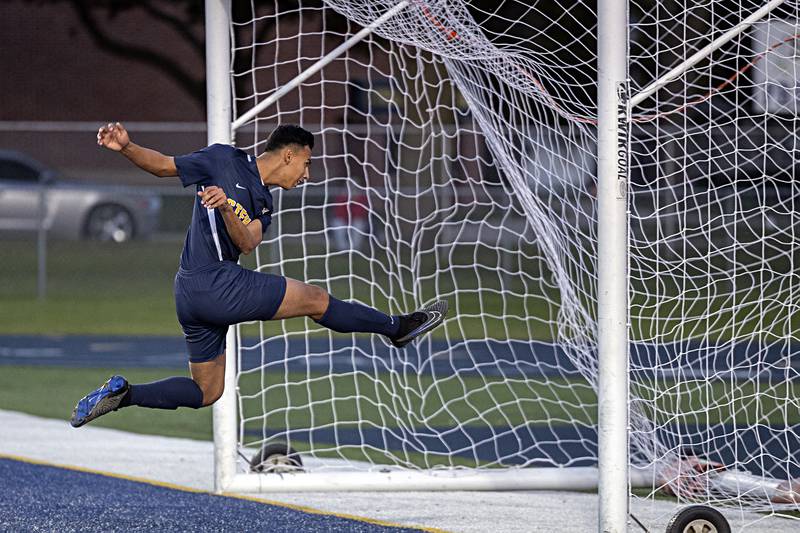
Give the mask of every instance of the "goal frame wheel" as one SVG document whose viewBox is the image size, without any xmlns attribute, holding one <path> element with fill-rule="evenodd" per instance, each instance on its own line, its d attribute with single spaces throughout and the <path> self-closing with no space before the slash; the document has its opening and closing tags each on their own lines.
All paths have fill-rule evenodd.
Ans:
<svg viewBox="0 0 800 533">
<path fill-rule="evenodd" d="M 730 526 L 727 520 L 720 512 L 713 508 L 705 505 L 692 505 L 681 509 L 675 514 L 668 524 L 666 529 L 666 533 L 731 533 Z"/>
<path fill-rule="evenodd" d="M 267 443 L 250 459 L 250 471 L 256 473 L 291 473 L 304 471 L 302 460 L 299 454 L 286 443 Z"/>
</svg>

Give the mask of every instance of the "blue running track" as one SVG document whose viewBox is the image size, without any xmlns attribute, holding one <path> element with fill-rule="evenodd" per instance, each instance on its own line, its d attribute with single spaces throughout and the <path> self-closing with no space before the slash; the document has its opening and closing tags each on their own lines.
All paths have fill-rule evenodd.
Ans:
<svg viewBox="0 0 800 533">
<path fill-rule="evenodd" d="M 316 513 L 238 498 L 180 489 L 110 476 L 0 457 L 0 532 L 40 531 L 53 532 L 128 532 L 143 531 L 174 532 L 362 532 L 420 532 L 420 529 L 397 527 L 331 515 Z"/>
<path fill-rule="evenodd" d="M 242 371 L 264 366 L 266 370 L 309 372 L 366 372 L 411 371 L 422 374 L 451 375 L 456 372 L 462 375 L 548 377 L 583 379 L 562 347 L 544 341 L 500 340 L 465 340 L 451 345 L 436 339 L 411 345 L 403 350 L 393 350 L 377 336 L 358 336 L 340 335 L 333 338 L 322 337 L 310 339 L 275 337 L 266 340 L 262 350 L 256 339 L 244 339 L 241 357 Z M 782 381 L 800 378 L 800 343 L 705 342 L 688 341 L 658 346 L 631 342 L 631 363 L 639 378 L 670 379 L 675 375 L 666 372 L 672 369 L 685 379 L 729 379 L 739 381 L 758 379 L 775 379 Z M 66 336 L 0 335 L 0 364 L 122 368 L 128 367 L 187 368 L 188 358 L 183 338 L 171 336 L 141 336 L 71 335 Z"/>
</svg>

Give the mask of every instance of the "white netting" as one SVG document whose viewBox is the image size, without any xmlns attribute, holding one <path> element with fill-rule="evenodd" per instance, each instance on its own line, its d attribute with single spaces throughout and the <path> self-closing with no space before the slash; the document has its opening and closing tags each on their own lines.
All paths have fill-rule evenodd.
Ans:
<svg viewBox="0 0 800 533">
<path fill-rule="evenodd" d="M 630 254 L 632 409 L 635 418 L 631 438 L 635 461 L 656 466 L 662 477 L 654 486 L 688 499 L 767 510 L 798 508 L 800 467 L 800 411 L 798 407 L 798 317 L 798 205 L 800 189 L 795 179 L 797 164 L 798 33 L 796 2 L 786 2 L 633 108 Z M 768 3 L 764 2 L 674 2 L 666 5 L 639 1 L 631 3 L 630 58 L 631 94 L 637 93 Z"/>
<path fill-rule="evenodd" d="M 240 445 L 251 447 L 280 440 L 313 457 L 338 459 L 337 468 L 391 468 L 572 466 L 596 464 L 596 115 L 596 6 L 585 2 L 450 2 L 412 2 L 361 42 L 266 110 L 237 134 L 237 144 L 258 153 L 275 123 L 299 123 L 317 133 L 312 178 L 301 190 L 275 193 L 276 217 L 253 267 L 321 285 L 341 299 L 355 299 L 392 313 L 407 312 L 438 297 L 448 299 L 452 312 L 442 328 L 416 345 L 399 352 L 377 336 L 339 336 L 305 321 L 243 325 L 240 358 Z M 797 4 L 788 2 L 761 24 L 743 33 L 633 109 L 630 198 L 631 424 L 632 461 L 656 469 L 651 493 L 665 488 L 683 498 L 741 503 L 746 491 L 731 476 L 750 474 L 756 485 L 800 477 L 797 389 L 797 254 L 795 78 L 782 114 L 772 109 L 770 66 L 787 52 L 773 44 L 783 38 L 792 55 L 774 69 L 795 65 L 795 40 L 769 22 L 796 13 Z M 398 3 L 333 1 L 274 2 L 234 15 L 234 88 L 238 117 Z M 631 2 L 630 55 L 631 93 L 635 94 L 758 8 L 757 2 Z M 783 505 L 754 491 L 750 503 L 764 510 Z M 695 455 L 727 467 L 702 468 Z"/>
</svg>

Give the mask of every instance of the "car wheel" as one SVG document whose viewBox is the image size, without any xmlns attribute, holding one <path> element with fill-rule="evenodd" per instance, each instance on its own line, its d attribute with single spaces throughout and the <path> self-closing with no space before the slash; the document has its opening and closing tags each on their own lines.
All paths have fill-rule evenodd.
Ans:
<svg viewBox="0 0 800 533">
<path fill-rule="evenodd" d="M 85 225 L 85 234 L 87 238 L 94 240 L 120 243 L 128 241 L 134 237 L 134 222 L 133 217 L 127 209 L 121 206 L 113 204 L 105 204 L 96 207 L 90 212 Z"/>
</svg>

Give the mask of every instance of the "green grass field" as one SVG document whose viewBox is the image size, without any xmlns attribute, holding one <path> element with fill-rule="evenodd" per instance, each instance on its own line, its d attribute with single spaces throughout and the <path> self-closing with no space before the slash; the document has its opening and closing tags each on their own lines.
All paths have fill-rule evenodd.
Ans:
<svg viewBox="0 0 800 533">
<path fill-rule="evenodd" d="M 47 298 L 40 302 L 36 297 L 36 250 L 33 241 L 0 241 L 3 257 L 0 267 L 0 334 L 82 334 L 181 335 L 173 302 L 173 282 L 182 246 L 182 242 L 134 242 L 122 245 L 87 242 L 52 241 L 48 246 Z M 421 272 L 435 272 L 446 266 L 447 272 L 414 279 L 406 268 L 387 274 L 381 262 L 357 254 L 328 256 L 324 249 L 282 243 L 285 260 L 273 272 L 320 285 L 341 299 L 356 299 L 392 313 L 405 312 L 416 303 L 409 288 L 424 302 L 443 296 L 450 301 L 451 316 L 458 316 L 433 333 L 440 338 L 502 338 L 554 340 L 561 299 L 547 272 L 537 260 L 503 267 L 524 274 L 498 275 L 498 269 L 505 260 L 494 251 L 481 246 L 472 251 L 461 249 L 448 255 L 444 266 L 442 257 L 424 254 L 417 266 Z M 635 285 L 631 300 L 632 339 L 707 338 L 713 340 L 754 335 L 765 341 L 800 337 L 800 316 L 792 311 L 784 277 L 777 277 L 758 291 L 751 290 L 753 281 L 745 273 L 727 282 L 671 279 L 669 284 Z M 305 327 L 303 320 L 293 320 L 271 330 L 300 331 Z M 591 313 L 594 306 L 591 294 L 579 293 L 583 307 Z M 244 266 L 255 267 L 254 256 L 243 257 Z M 732 283 L 736 286 L 736 293 L 726 292 Z M 528 257 L 536 257 L 539 252 L 527 251 Z M 574 333 L 566 330 L 561 336 L 572 337 Z M 582 287 L 592 287 L 586 279 Z"/>
<path fill-rule="evenodd" d="M 263 426 L 274 432 L 289 428 L 334 425 L 348 431 L 363 427 L 450 428 L 463 425 L 503 428 L 527 424 L 596 425 L 596 393 L 583 382 L 560 379 L 510 380 L 472 376 L 441 376 L 437 383 L 429 376 L 289 374 L 245 375 L 241 381 L 247 443 L 258 443 Z M 181 335 L 173 304 L 172 287 L 182 242 L 134 242 L 122 246 L 88 242 L 50 242 L 48 248 L 48 299 L 36 300 L 36 252 L 32 241 L 2 241 L 0 267 L 0 334 Z M 420 279 L 418 288 L 425 299 L 448 294 L 453 315 L 459 316 L 434 334 L 452 339 L 493 337 L 552 340 L 557 332 L 550 328 L 559 311 L 559 297 L 546 272 L 526 271 L 528 282 L 496 275 L 500 258 L 476 268 L 476 255 L 456 254 L 448 258 L 453 277 Z M 757 331 L 763 340 L 800 337 L 800 319 L 788 304 L 766 307 L 752 298 L 772 295 L 779 302 L 784 288 L 779 278 L 759 294 L 732 295 L 715 286 L 640 287 L 632 299 L 633 331 L 648 335 L 715 338 L 746 337 Z M 743 424 L 800 424 L 800 383 L 689 381 L 678 384 L 664 381 L 636 391 L 654 424 L 676 423 L 694 425 L 726 423 Z M 67 421 L 76 401 L 116 372 L 125 375 L 132 383 L 153 381 L 177 373 L 172 370 L 0 366 L 0 408 Z M 342 299 L 357 298 L 393 312 L 401 312 L 385 293 L 397 294 L 397 289 L 369 281 L 384 278 L 379 265 L 357 258 L 327 257 L 318 250 L 308 250 L 308 257 L 285 261 L 280 267 L 285 275 L 318 283 Z M 126 409 L 97 420 L 91 425 L 140 433 L 207 440 L 212 438 L 211 409 L 166 411 L 145 409 Z M 315 453 L 383 463 L 405 462 L 422 466 L 453 465 L 475 466 L 476 461 L 396 450 L 387 451 L 315 442 Z M 266 335 L 302 330 L 305 324 L 299 319 L 281 324 L 267 323 Z M 669 297 L 654 303 L 648 295 L 683 294 L 692 301 Z M 309 443 L 292 442 L 298 451 L 308 451 Z M 751 281 L 745 276 L 736 285 L 745 288 Z M 327 272 L 331 280 L 324 284 L 319 272 Z M 254 264 L 251 256 L 243 261 L 246 266 Z M 404 274 L 402 283 L 415 283 Z M 685 318 L 694 314 L 708 319 Z"/>
<path fill-rule="evenodd" d="M 36 297 L 36 248 L 32 241 L 0 241 L 4 257 L 0 265 L 0 334 L 82 334 L 181 335 L 174 308 L 173 283 L 182 247 L 182 242 L 134 242 L 121 245 L 102 243 L 53 241 L 48 244 L 47 281 L 47 298 L 40 302 Z M 461 317 L 434 333 L 440 336 L 448 335 L 452 338 L 467 338 L 491 335 L 497 337 L 551 339 L 553 334 L 548 324 L 557 311 L 553 295 L 545 295 L 522 286 L 506 287 L 516 292 L 503 298 L 499 293 L 500 286 L 481 284 L 474 271 L 458 270 L 458 285 L 464 291 L 452 297 L 454 280 L 427 279 L 419 281 L 425 302 L 450 293 L 451 314 Z M 387 276 L 377 270 L 375 265 L 356 257 L 352 262 L 346 257 L 326 258 L 317 251 L 309 250 L 306 258 L 284 261 L 281 274 L 321 285 L 341 299 L 357 299 L 393 313 L 407 312 L 406 308 L 391 304 L 381 283 L 373 284 L 370 280 Z M 304 329 L 303 321 L 295 320 L 284 324 L 289 332 Z M 251 268 L 255 265 L 253 256 L 243 258 L 243 264 Z M 328 271 L 330 281 L 325 283 L 320 275 Z M 465 265 L 474 258 L 457 258 Z M 412 306 L 415 302 L 400 302 L 400 306 Z M 479 285 L 494 292 L 477 291 Z M 394 294 L 403 293 L 397 284 Z"/>
<path fill-rule="evenodd" d="M 0 334 L 95 334 L 180 335 L 181 331 L 175 315 L 172 287 L 182 243 L 136 242 L 120 246 L 93 242 L 75 242 L 55 241 L 48 244 L 47 297 L 43 302 L 36 299 L 37 260 L 35 244 L 23 241 L 4 241 L 1 245 L 4 258 L 0 264 Z"/>
<path fill-rule="evenodd" d="M 324 374 L 245 374 L 240 381 L 244 415 L 248 429 L 260 429 L 263 424 L 273 430 L 334 424 L 350 425 L 358 422 L 377 427 L 454 427 L 461 425 L 504 427 L 535 423 L 563 425 L 596 423 L 596 394 L 584 381 L 558 379 L 488 379 L 477 376 L 453 376 L 435 381 L 427 375 L 404 378 L 400 375 L 379 375 L 377 379 L 362 373 L 331 376 Z M 656 423 L 679 422 L 691 424 L 751 423 L 800 424 L 800 410 L 786 408 L 786 399 L 800 397 L 800 383 L 792 382 L 773 384 L 691 381 L 677 385 L 671 382 L 661 382 L 657 391 L 640 390 L 641 397 L 653 406 Z M 76 401 L 103 382 L 113 373 L 120 373 L 134 383 L 148 382 L 176 374 L 175 370 L 80 368 L 29 366 L 0 366 L 0 409 L 15 410 L 49 418 L 68 419 Z M 98 420 L 97 425 L 136 432 L 202 439 L 210 439 L 210 409 L 167 411 L 144 409 L 127 409 Z M 44 390 L 47 394 L 30 393 Z"/>
<path fill-rule="evenodd" d="M 160 370 L 128 368 L 115 369 L 43 367 L 36 366 L 0 366 L 0 409 L 18 411 L 42 417 L 69 420 L 73 408 L 80 398 L 101 384 L 115 373 L 120 373 L 134 383 L 148 382 L 175 375 L 175 370 Z M 181 409 L 174 411 L 147 409 L 125 409 L 94 421 L 92 425 L 138 433 L 207 440 L 212 438 L 211 409 Z"/>
<path fill-rule="evenodd" d="M 361 422 L 372 427 L 452 427 L 462 425 L 505 427 L 531 423 L 594 425 L 596 393 L 583 382 L 560 380 L 503 380 L 473 376 L 441 376 L 436 384 L 430 376 L 415 376 L 403 382 L 400 376 L 335 375 L 244 376 L 241 383 L 247 428 L 257 433 L 263 425 L 275 431 L 288 426 L 302 427 Z M 181 335 L 173 304 L 172 285 L 182 242 L 134 242 L 122 246 L 88 242 L 50 242 L 48 249 L 48 299 L 36 300 L 36 253 L 31 241 L 2 241 L 4 259 L 0 265 L 0 334 Z M 546 283 L 547 272 L 529 271 L 527 281 L 495 275 L 488 250 L 480 256 L 491 264 L 479 266 L 475 255 L 455 253 L 448 257 L 450 277 L 420 279 L 416 287 L 425 298 L 449 294 L 453 319 L 434 333 L 441 338 L 513 338 L 550 340 L 555 334 L 550 325 L 559 311 L 557 292 Z M 696 424 L 771 422 L 795 424 L 800 416 L 796 409 L 787 409 L 787 399 L 800 397 L 800 390 L 793 384 L 701 382 L 690 381 L 680 384 L 660 382 L 655 390 L 639 389 L 650 415 L 658 424 L 669 422 Z M 108 378 L 112 370 L 0 366 L 0 407 L 48 417 L 67 419 L 76 400 Z M 308 248 L 305 255 L 289 250 L 280 272 L 321 284 L 338 297 L 372 301 L 385 310 L 397 305 L 386 296 L 400 290 L 370 280 L 397 280 L 380 271 L 380 265 L 359 256 L 327 256 L 323 250 Z M 650 309 L 647 299 L 633 298 L 634 314 L 652 314 L 655 319 L 634 321 L 641 331 L 660 329 L 728 337 L 724 324 L 737 323 L 736 336 L 760 330 L 765 339 L 800 330 L 800 320 L 790 316 L 790 306 L 779 306 L 767 311 L 741 301 L 736 322 L 730 312 L 715 312 L 706 322 L 682 319 L 688 304 L 672 298 Z M 210 438 L 210 410 L 168 412 L 132 409 L 103 418 L 97 425 L 138 432 L 204 439 Z M 721 309 L 728 296 L 696 293 L 689 313 Z M 172 372 L 117 368 L 135 383 L 161 378 Z M 281 323 L 267 323 L 265 335 L 302 330 L 306 324 L 298 319 Z M 29 394 L 47 384 L 48 395 Z M 245 266 L 254 266 L 253 256 L 244 259 Z M 412 285 L 406 271 L 397 275 Z M 327 283 L 318 273 L 328 272 Z"/>
</svg>

